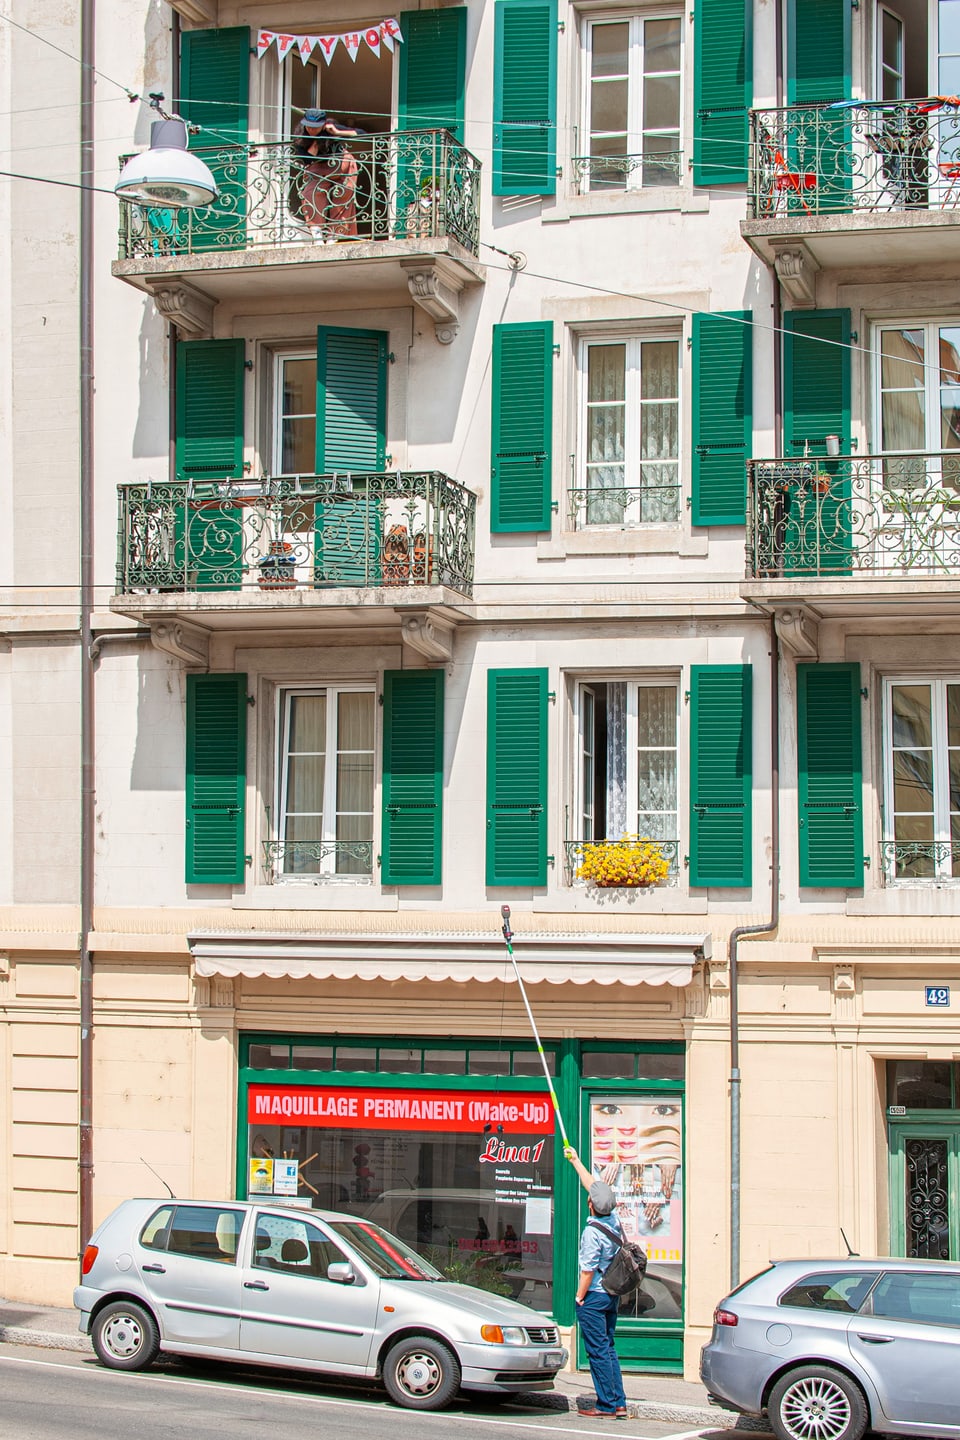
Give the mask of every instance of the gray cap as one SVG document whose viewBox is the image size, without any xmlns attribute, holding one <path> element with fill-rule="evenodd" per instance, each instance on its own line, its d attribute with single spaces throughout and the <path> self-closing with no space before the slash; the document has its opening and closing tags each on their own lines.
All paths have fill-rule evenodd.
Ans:
<svg viewBox="0 0 960 1440">
<path fill-rule="evenodd" d="M 588 1194 L 593 1207 L 594 1213 L 598 1216 L 605 1216 L 611 1214 L 616 1206 L 616 1198 L 610 1186 L 601 1180 L 596 1180 L 590 1186 Z"/>
</svg>

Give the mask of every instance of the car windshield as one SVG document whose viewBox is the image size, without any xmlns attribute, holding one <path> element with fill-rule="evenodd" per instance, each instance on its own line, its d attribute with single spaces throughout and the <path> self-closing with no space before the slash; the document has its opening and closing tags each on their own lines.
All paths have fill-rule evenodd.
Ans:
<svg viewBox="0 0 960 1440">
<path fill-rule="evenodd" d="M 398 1280 L 444 1281 L 443 1275 L 415 1251 L 395 1236 L 376 1225 L 366 1221 L 331 1220 L 326 1222 L 331 1230 L 347 1242 L 380 1277 Z"/>
</svg>

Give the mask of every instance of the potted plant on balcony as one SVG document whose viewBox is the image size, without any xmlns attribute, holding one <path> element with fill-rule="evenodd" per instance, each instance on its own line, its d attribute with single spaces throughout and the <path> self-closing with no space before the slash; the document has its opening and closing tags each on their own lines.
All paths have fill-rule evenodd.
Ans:
<svg viewBox="0 0 960 1440">
<path fill-rule="evenodd" d="M 270 541 L 269 553 L 258 561 L 259 576 L 258 580 L 259 588 L 264 590 L 291 589 L 296 587 L 295 565 L 296 561 L 291 544 L 281 540 Z"/>
<path fill-rule="evenodd" d="M 637 834 L 625 834 L 617 841 L 604 841 L 584 844 L 581 862 L 577 870 L 577 877 L 588 881 L 600 888 L 648 888 L 662 883 L 668 873 L 669 865 L 658 842 L 640 838 Z"/>
</svg>

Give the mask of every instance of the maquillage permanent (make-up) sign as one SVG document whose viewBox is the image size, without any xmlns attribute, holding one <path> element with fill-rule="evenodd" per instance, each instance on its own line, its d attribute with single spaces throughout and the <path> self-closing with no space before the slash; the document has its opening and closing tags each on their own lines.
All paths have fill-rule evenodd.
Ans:
<svg viewBox="0 0 960 1440">
<path fill-rule="evenodd" d="M 475 1132 L 487 1125 L 497 1127 L 498 1134 L 549 1135 L 553 1129 L 553 1115 L 548 1097 L 535 1094 L 498 1095 L 479 1092 L 385 1089 L 321 1086 L 316 1087 L 255 1084 L 248 1089 L 248 1119 L 250 1123 L 294 1123 L 304 1126 L 380 1130 Z"/>
</svg>

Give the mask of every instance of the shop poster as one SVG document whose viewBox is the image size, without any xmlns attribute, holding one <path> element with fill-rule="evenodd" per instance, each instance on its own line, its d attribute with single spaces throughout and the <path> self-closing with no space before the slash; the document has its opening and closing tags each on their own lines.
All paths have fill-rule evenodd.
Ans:
<svg viewBox="0 0 960 1440">
<path fill-rule="evenodd" d="M 617 1199 L 617 1211 L 626 1239 L 642 1244 L 651 1265 L 681 1266 L 683 1257 L 682 1152 L 682 1100 L 680 1096 L 660 1097 L 595 1097 L 591 1104 L 590 1124 L 592 1171 L 611 1185 Z"/>
</svg>

